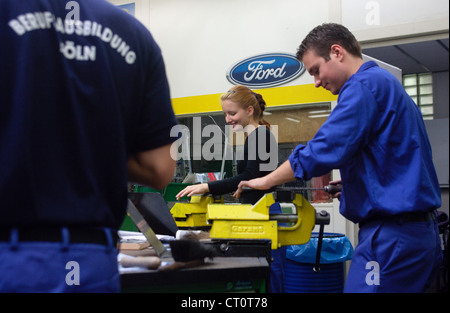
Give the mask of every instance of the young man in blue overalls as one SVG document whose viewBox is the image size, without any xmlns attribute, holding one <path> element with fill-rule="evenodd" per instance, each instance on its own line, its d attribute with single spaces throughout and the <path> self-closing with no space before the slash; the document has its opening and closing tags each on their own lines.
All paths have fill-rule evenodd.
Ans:
<svg viewBox="0 0 450 313">
<path fill-rule="evenodd" d="M 316 87 L 323 87 L 338 96 L 338 104 L 312 140 L 306 145 L 297 146 L 287 161 L 272 173 L 264 177 L 241 183 L 239 193 L 243 186 L 264 189 L 296 179 L 308 179 L 325 174 L 333 169 L 340 169 L 343 188 L 340 197 L 340 211 L 343 216 L 360 226 L 359 241 L 354 253 L 344 292 L 424 292 L 435 279 L 442 257 L 439 234 L 434 211 L 441 206 L 440 190 L 432 158 L 431 148 L 419 108 L 407 94 L 398 80 L 388 72 L 382 69 L 373 61 L 363 62 L 360 46 L 353 35 L 340 24 L 323 24 L 312 30 L 303 41 L 298 50 L 297 58 L 303 62 L 307 70 L 314 78 Z"/>
</svg>

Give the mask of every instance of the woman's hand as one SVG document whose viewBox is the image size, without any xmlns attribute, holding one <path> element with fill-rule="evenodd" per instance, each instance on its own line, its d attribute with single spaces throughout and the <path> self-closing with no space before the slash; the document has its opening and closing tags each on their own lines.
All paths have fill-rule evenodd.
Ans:
<svg viewBox="0 0 450 313">
<path fill-rule="evenodd" d="M 178 200 L 184 196 L 186 196 L 191 197 L 192 195 L 199 194 L 204 194 L 210 191 L 207 183 L 202 183 L 204 184 L 197 184 L 188 186 L 184 189 L 179 192 L 176 196 L 177 201 Z"/>
</svg>

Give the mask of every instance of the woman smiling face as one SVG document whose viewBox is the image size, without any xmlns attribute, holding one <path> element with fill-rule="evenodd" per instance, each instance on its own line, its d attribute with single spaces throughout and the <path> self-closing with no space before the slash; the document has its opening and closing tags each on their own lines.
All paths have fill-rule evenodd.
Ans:
<svg viewBox="0 0 450 313">
<path fill-rule="evenodd" d="M 250 106 L 246 109 L 242 108 L 238 103 L 234 101 L 229 99 L 222 100 L 222 109 L 224 113 L 226 123 L 230 124 L 234 131 L 242 130 L 250 124 L 252 125 L 256 124 L 256 126 L 258 125 L 253 118 L 253 113 L 254 109 Z"/>
</svg>

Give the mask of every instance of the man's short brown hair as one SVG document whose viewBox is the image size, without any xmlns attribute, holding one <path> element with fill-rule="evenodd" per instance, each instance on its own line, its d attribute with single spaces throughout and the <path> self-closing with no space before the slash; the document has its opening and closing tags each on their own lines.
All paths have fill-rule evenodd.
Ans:
<svg viewBox="0 0 450 313">
<path fill-rule="evenodd" d="M 311 49 L 319 56 L 324 58 L 327 62 L 330 58 L 330 52 L 332 44 L 337 44 L 341 46 L 352 55 L 362 58 L 361 48 L 358 42 L 352 33 L 345 27 L 339 24 L 331 23 L 325 23 L 314 28 L 305 38 L 300 45 L 296 55 L 297 59 L 301 61 L 305 52 Z"/>
</svg>

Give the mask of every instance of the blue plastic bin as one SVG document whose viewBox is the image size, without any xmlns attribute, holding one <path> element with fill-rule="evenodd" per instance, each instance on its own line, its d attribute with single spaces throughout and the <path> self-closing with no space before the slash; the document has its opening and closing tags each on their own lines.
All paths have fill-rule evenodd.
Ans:
<svg viewBox="0 0 450 313">
<path fill-rule="evenodd" d="M 286 256 L 286 262 L 284 282 L 285 293 L 340 293 L 343 291 L 345 278 L 344 267 L 344 261 L 351 260 L 353 253 L 353 248 L 349 240 L 345 235 L 336 233 L 324 233 L 322 245 L 320 264 L 320 272 L 314 272 L 313 268 L 315 263 L 318 241 L 318 233 L 312 233 L 310 241 L 303 245 L 292 245 L 287 247 Z"/>
</svg>

